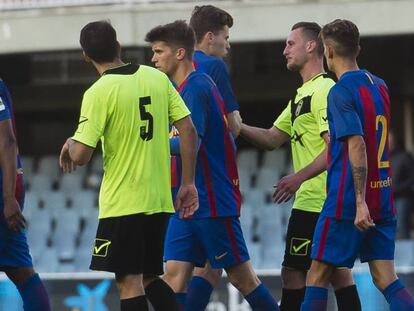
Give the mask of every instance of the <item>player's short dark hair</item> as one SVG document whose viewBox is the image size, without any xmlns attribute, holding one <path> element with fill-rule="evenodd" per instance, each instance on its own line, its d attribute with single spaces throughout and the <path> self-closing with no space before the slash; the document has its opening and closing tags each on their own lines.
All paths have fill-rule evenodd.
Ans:
<svg viewBox="0 0 414 311">
<path fill-rule="evenodd" d="M 193 29 L 183 20 L 178 20 L 171 23 L 165 25 L 161 25 L 156 27 L 151 30 L 146 34 L 145 41 L 152 43 L 156 41 L 162 41 L 172 48 L 184 48 L 186 51 L 186 57 L 191 60 L 193 55 L 195 42 L 195 37 Z"/>
<path fill-rule="evenodd" d="M 227 12 L 217 7 L 210 5 L 204 5 L 202 6 L 195 6 L 190 19 L 190 25 L 194 30 L 196 37 L 197 43 L 200 43 L 207 32 L 211 32 L 216 33 L 221 30 L 227 25 L 230 29 L 233 25 L 233 17 Z"/>
<path fill-rule="evenodd" d="M 337 19 L 327 24 L 323 27 L 321 31 L 321 35 L 323 40 L 332 40 L 334 43 L 334 47 L 335 51 L 339 56 L 346 57 L 355 57 L 358 55 L 360 48 L 359 46 L 360 42 L 360 38 L 359 31 L 356 25 L 352 22 L 348 20 L 341 19 Z"/>
<path fill-rule="evenodd" d="M 98 63 L 110 62 L 114 60 L 118 55 L 119 51 L 119 46 L 115 29 L 112 26 L 109 21 L 102 20 L 89 23 L 82 28 L 80 35 L 80 44 L 85 54 L 93 60 Z"/>
<path fill-rule="evenodd" d="M 303 22 L 303 21 L 297 23 L 293 25 L 291 29 L 292 31 L 296 29 L 302 29 L 303 32 L 307 38 L 307 39 L 315 41 L 317 46 L 317 50 L 318 54 L 322 56 L 324 51 L 324 49 L 322 41 L 319 35 L 321 30 L 321 26 L 315 22 Z"/>
</svg>

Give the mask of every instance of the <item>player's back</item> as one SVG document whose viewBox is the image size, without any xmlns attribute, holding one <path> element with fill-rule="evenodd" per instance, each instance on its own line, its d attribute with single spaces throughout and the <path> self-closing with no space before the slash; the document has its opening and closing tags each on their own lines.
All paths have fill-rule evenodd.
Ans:
<svg viewBox="0 0 414 311">
<path fill-rule="evenodd" d="M 342 138 L 343 127 L 354 127 L 345 135 L 362 135 L 365 140 L 368 166 L 366 192 L 366 200 L 371 216 L 375 220 L 390 218 L 394 217 L 395 213 L 393 202 L 391 168 L 389 160 L 388 135 L 390 120 L 390 101 L 387 87 L 384 81 L 365 70 L 358 70 L 345 73 L 331 90 L 328 99 L 328 116 L 330 128 L 331 139 L 329 156 L 328 179 L 328 196 L 325 206 L 329 207 L 331 215 L 338 218 L 351 219 L 355 218 L 355 193 L 352 173 L 348 155 L 348 147 Z"/>
<path fill-rule="evenodd" d="M 120 67 L 108 70 L 85 94 L 82 109 L 95 106 L 89 101 L 96 101 L 100 109 L 94 109 L 94 114 L 87 117 L 98 121 L 81 119 L 86 117 L 81 115 L 80 123 L 85 120 L 85 126 L 92 126 L 88 132 L 98 131 L 93 137 L 102 137 L 102 143 L 104 166 L 104 175 L 100 195 L 100 218 L 125 215 L 137 213 L 145 213 L 149 214 L 157 212 L 173 211 L 171 199 L 169 195 L 169 155 L 168 128 L 170 112 L 170 94 L 173 87 L 167 77 L 159 71 L 151 67 L 128 64 Z M 79 127 L 75 137 L 82 134 L 82 127 Z"/>
<path fill-rule="evenodd" d="M 226 114 L 222 98 L 210 77 L 203 73 L 197 72 L 193 72 L 178 90 L 192 114 L 192 118 L 198 133 L 201 140 L 197 158 L 196 173 L 196 185 L 199 195 L 199 199 L 200 207 L 192 218 L 198 218 L 232 216 L 239 216 L 240 210 L 240 196 L 236 158 L 235 154 L 236 150 L 234 140 L 227 125 Z"/>
<path fill-rule="evenodd" d="M 15 132 L 15 127 L 14 116 L 11 97 L 7 87 L 3 80 L 0 79 L 0 121 L 10 119 L 12 123 L 13 129 Z M 17 171 L 16 188 L 16 198 L 23 209 L 24 197 L 24 185 L 22 171 L 22 167 L 20 157 L 17 153 L 16 166 Z M 0 189 L 3 189 L 3 174 L 0 166 Z M 3 197 L 4 196 L 0 195 L 0 209 L 2 209 L 3 203 Z"/>
<path fill-rule="evenodd" d="M 205 54 L 203 51 L 197 50 L 194 53 L 193 60 L 196 70 L 205 73 L 210 76 L 216 85 L 224 102 L 224 105 L 227 113 L 240 109 L 233 92 L 227 67 L 224 61 L 217 57 Z"/>
</svg>

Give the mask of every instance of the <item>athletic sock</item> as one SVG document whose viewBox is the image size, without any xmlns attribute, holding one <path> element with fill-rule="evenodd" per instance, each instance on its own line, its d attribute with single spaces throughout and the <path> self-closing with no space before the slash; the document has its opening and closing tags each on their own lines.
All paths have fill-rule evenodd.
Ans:
<svg viewBox="0 0 414 311">
<path fill-rule="evenodd" d="M 146 297 L 151 303 L 155 310 L 156 311 L 176 311 L 180 310 L 177 304 L 176 299 L 176 295 L 169 285 L 159 278 L 157 278 L 148 285 L 145 289 Z"/>
<path fill-rule="evenodd" d="M 205 278 L 197 276 L 193 276 L 187 288 L 187 293 L 185 307 L 185 311 L 203 311 L 207 308 L 208 302 L 209 304 L 211 294 L 213 290 L 213 286 Z"/>
<path fill-rule="evenodd" d="M 298 289 L 289 289 L 283 288 L 282 291 L 282 297 L 280 306 L 280 310 L 283 311 L 300 311 L 300 308 L 304 298 L 305 292 L 305 287 Z"/>
<path fill-rule="evenodd" d="M 386 288 L 383 292 L 383 294 L 390 306 L 390 311 L 414 311 L 414 299 L 398 278 Z"/>
<path fill-rule="evenodd" d="M 338 311 L 347 311 L 351 310 L 356 311 L 362 311 L 360 299 L 357 290 L 356 285 L 352 285 L 336 290 L 335 293 L 338 309 Z"/>
<path fill-rule="evenodd" d="M 121 311 L 149 311 L 147 302 L 146 297 L 144 294 L 143 296 L 139 296 L 131 298 L 125 299 L 121 299 L 120 304 L 121 302 Z"/>
<path fill-rule="evenodd" d="M 47 311 L 51 310 L 49 298 L 45 287 L 38 274 L 34 274 L 24 282 L 17 287 L 18 290 L 22 298 L 24 306 L 24 311 Z"/>
<path fill-rule="evenodd" d="M 328 293 L 328 289 L 326 288 L 310 286 L 306 287 L 305 297 L 300 310 L 303 311 L 326 311 L 327 305 Z"/>
<path fill-rule="evenodd" d="M 261 284 L 249 294 L 244 297 L 252 308 L 253 311 L 268 311 L 279 310 L 279 308 L 276 302 L 266 287 L 262 284 Z"/>
</svg>

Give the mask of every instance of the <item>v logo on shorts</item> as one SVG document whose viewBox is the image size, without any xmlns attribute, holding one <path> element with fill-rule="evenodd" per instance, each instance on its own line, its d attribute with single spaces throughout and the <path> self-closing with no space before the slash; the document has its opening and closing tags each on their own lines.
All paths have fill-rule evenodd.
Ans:
<svg viewBox="0 0 414 311">
<path fill-rule="evenodd" d="M 290 250 L 290 254 L 293 255 L 300 256 L 304 256 L 308 255 L 308 249 L 311 242 L 311 240 L 302 238 L 297 238 L 293 237 L 291 240 Z"/>
<path fill-rule="evenodd" d="M 227 256 L 227 252 L 224 252 L 223 254 L 216 256 L 215 255 L 215 260 L 219 260 L 222 259 L 226 254 Z"/>
<path fill-rule="evenodd" d="M 93 256 L 104 257 L 106 257 L 108 252 L 108 249 L 111 243 L 111 241 L 103 239 L 95 239 L 95 241 L 93 249 Z"/>
</svg>

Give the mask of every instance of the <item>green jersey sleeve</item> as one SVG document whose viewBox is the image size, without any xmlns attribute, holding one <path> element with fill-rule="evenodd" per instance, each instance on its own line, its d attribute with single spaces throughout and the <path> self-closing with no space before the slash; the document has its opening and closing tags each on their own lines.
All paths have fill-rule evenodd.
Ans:
<svg viewBox="0 0 414 311">
<path fill-rule="evenodd" d="M 291 136 L 291 130 L 292 126 L 291 121 L 291 103 L 289 102 L 287 106 L 275 121 L 273 125 L 279 129 L 280 130 L 286 133 L 290 136 Z"/>
<path fill-rule="evenodd" d="M 108 109 L 107 105 L 104 101 L 100 102 L 98 97 L 90 90 L 85 93 L 82 101 L 80 117 L 77 130 L 72 138 L 77 141 L 94 148 L 96 147 L 97 143 L 103 135 L 105 129 L 107 118 L 108 113 Z"/>
<path fill-rule="evenodd" d="M 325 83 L 318 88 L 316 90 L 312 97 L 311 107 L 311 111 L 317 123 L 319 130 L 320 134 L 329 130 L 327 112 L 327 100 L 328 94 L 330 90 L 334 83 L 331 79 L 327 81 L 332 81 L 332 83 Z"/>
<path fill-rule="evenodd" d="M 169 120 L 171 124 L 191 114 L 190 113 L 190 112 L 183 100 L 177 91 L 174 87 L 171 82 L 168 82 L 169 86 L 168 85 L 169 99 Z"/>
</svg>

